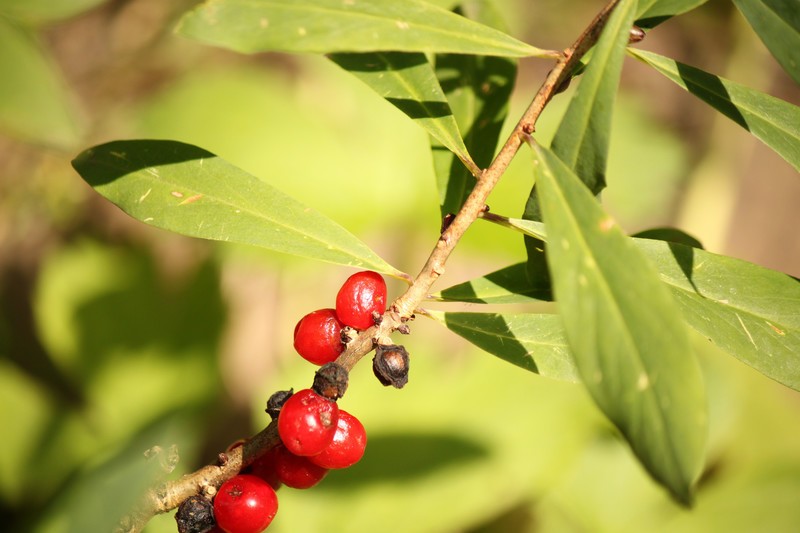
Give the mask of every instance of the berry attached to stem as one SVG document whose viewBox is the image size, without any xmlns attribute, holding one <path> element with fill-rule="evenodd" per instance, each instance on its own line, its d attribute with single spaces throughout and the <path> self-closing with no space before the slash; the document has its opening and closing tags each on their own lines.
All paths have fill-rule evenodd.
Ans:
<svg viewBox="0 0 800 533">
<path fill-rule="evenodd" d="M 343 350 L 344 346 L 341 341 L 342 324 L 339 320 L 334 309 L 320 309 L 304 316 L 297 324 L 294 331 L 294 346 L 296 350 L 302 357 L 310 362 L 319 366 L 335 360 Z"/>
<path fill-rule="evenodd" d="M 408 381 L 409 364 L 410 362 L 408 353 L 404 347 L 400 345 L 380 345 L 376 347 L 374 359 L 373 360 L 373 371 L 375 375 L 384 386 L 392 386 L 399 389 L 405 386 Z"/>
<path fill-rule="evenodd" d="M 276 493 L 268 483 L 262 479 L 252 475 L 240 474 L 228 480 L 222 484 L 214 500 L 214 513 L 218 526 L 227 533 L 259 533 L 268 527 L 277 513 L 278 503 Z"/>
<path fill-rule="evenodd" d="M 278 419 L 278 432 L 282 441 L 289 451 L 296 455 L 305 456 L 316 455 L 329 445 L 333 439 L 337 426 L 339 411 L 337 404 L 333 401 L 319 395 L 310 389 L 303 389 L 290 397 L 282 407 Z"/>
<path fill-rule="evenodd" d="M 280 482 L 289 487 L 297 489 L 307 489 L 319 483 L 328 474 L 328 469 L 312 462 L 309 457 L 298 456 L 293 454 L 282 445 L 278 445 L 275 449 L 275 473 Z"/>
<path fill-rule="evenodd" d="M 340 409 L 336 433 L 331 444 L 320 453 L 308 459 L 315 464 L 328 469 L 338 469 L 350 467 L 362 458 L 367 444 L 367 437 L 364 427 L 356 417 Z"/>
<path fill-rule="evenodd" d="M 363 330 L 375 325 L 374 313 L 381 317 L 386 310 L 387 290 L 385 282 L 381 275 L 372 271 L 363 271 L 352 275 L 344 283 L 337 294 L 336 301 L 336 314 L 342 323 L 358 330 Z"/>
</svg>

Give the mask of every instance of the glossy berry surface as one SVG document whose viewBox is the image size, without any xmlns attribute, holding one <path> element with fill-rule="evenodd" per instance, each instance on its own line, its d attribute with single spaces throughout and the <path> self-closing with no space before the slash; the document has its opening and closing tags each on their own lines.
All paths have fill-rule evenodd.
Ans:
<svg viewBox="0 0 800 533">
<path fill-rule="evenodd" d="M 309 457 L 310 461 L 322 467 L 329 469 L 335 469 L 346 468 L 358 462 L 363 456 L 366 447 L 367 439 L 364 427 L 356 417 L 340 409 L 337 427 L 333 440 L 330 445 L 319 454 Z"/>
<path fill-rule="evenodd" d="M 292 454 L 303 456 L 309 456 L 318 454 L 332 442 L 337 426 L 339 411 L 336 403 L 317 394 L 312 389 L 304 389 L 294 394 L 286 401 L 281 409 L 278 419 L 278 432 L 283 443 Z"/>
<path fill-rule="evenodd" d="M 218 527 L 227 533 L 259 533 L 268 527 L 277 513 L 278 503 L 276 493 L 268 483 L 260 478 L 252 475 L 240 474 L 222 484 L 214 499 L 214 513 Z"/>
<path fill-rule="evenodd" d="M 302 357 L 312 363 L 320 366 L 335 360 L 343 350 L 344 346 L 341 341 L 341 333 L 342 325 L 338 318 L 334 309 L 320 309 L 304 316 L 297 324 L 294 331 L 294 348 Z"/>
<path fill-rule="evenodd" d="M 289 487 L 297 489 L 307 489 L 319 483 L 328 473 L 328 469 L 313 463 L 309 457 L 298 456 L 293 454 L 283 446 L 280 445 L 275 448 L 276 452 L 275 459 L 275 471 L 278 479 L 284 484 Z"/>
<path fill-rule="evenodd" d="M 382 316 L 386 309 L 387 291 L 385 282 L 381 275 L 372 271 L 363 271 L 350 276 L 341 287 L 336 298 L 336 314 L 342 323 L 359 330 L 366 329 L 374 325 L 373 312 Z"/>
</svg>

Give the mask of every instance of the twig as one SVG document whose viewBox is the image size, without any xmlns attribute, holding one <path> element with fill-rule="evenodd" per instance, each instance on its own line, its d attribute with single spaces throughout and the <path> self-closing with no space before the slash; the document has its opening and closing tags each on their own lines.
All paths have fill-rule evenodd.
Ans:
<svg viewBox="0 0 800 533">
<path fill-rule="evenodd" d="M 582 57 L 596 42 L 610 14 L 619 0 L 611 0 L 569 48 L 565 49 L 491 165 L 479 174 L 476 185 L 451 224 L 441 234 L 427 261 L 407 291 L 393 302 L 380 324 L 363 331 L 349 343 L 336 362 L 349 371 L 377 344 L 389 343 L 389 336 L 413 317 L 418 306 L 428 295 L 433 284 L 444 273 L 446 261 L 466 231 L 485 210 L 487 198 L 515 156 L 525 139 L 535 131 L 535 124 L 547 104 L 567 80 Z M 264 452 L 278 443 L 276 425 L 274 422 L 242 446 L 224 454 L 220 454 L 221 464 L 207 466 L 178 480 L 167 482 L 149 491 L 138 508 L 123 519 L 115 533 L 138 533 L 152 516 L 174 509 L 189 496 L 204 492 L 210 495 L 226 480 L 233 476 Z"/>
</svg>

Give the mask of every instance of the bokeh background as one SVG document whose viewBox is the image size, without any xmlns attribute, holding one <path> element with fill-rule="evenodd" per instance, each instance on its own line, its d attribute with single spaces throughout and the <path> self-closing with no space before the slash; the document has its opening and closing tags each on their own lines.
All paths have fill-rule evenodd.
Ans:
<svg viewBox="0 0 800 533">
<path fill-rule="evenodd" d="M 425 134 L 391 106 L 325 58 L 271 54 L 243 56 L 199 45 L 171 33 L 178 16 L 193 4 L 185 0 L 0 0 L 0 321 L 0 513 L 4 530 L 54 533 L 108 531 L 144 486 L 210 462 L 230 443 L 265 426 L 264 401 L 276 389 L 308 387 L 314 368 L 293 353 L 291 335 L 296 320 L 311 310 L 331 306 L 348 269 L 251 249 L 179 237 L 135 222 L 92 191 L 70 167 L 70 159 L 90 145 L 122 138 L 169 138 L 202 146 L 337 220 L 398 268 L 415 275 L 438 236 L 439 225 L 435 183 Z M 710 392 L 711 432 L 707 463 L 693 511 L 681 509 L 653 484 L 578 386 L 543 379 L 486 354 L 420 317 L 404 341 L 412 355 L 411 380 L 403 391 L 383 389 L 366 362 L 355 369 L 343 407 L 363 420 L 371 439 L 363 462 L 307 491 L 280 490 L 280 511 L 270 532 L 733 532 L 800 531 L 800 397 L 695 338 Z M 670 224 L 695 235 L 709 249 L 800 276 L 800 180 L 790 166 L 735 125 L 645 67 L 628 58 L 616 110 L 606 205 L 628 232 Z M 779 68 L 728 0 L 711 0 L 702 8 L 657 27 L 640 46 L 799 103 L 800 90 Z M 586 0 L 496 0 L 513 34 L 539 47 L 560 49 L 569 45 L 603 2 Z M 439 289 L 524 259 L 520 235 L 478 221 L 453 255 Z M 519 217 L 531 185 L 530 156 L 522 151 L 490 199 L 493 212 Z M 519 116 L 551 65 L 543 60 L 522 60 L 510 118 Z M 541 119 L 538 136 L 548 139 L 570 93 L 557 97 Z M 171 514 L 152 520 L 148 533 L 176 531 Z M 390 280 L 394 297 L 403 287 Z"/>
</svg>

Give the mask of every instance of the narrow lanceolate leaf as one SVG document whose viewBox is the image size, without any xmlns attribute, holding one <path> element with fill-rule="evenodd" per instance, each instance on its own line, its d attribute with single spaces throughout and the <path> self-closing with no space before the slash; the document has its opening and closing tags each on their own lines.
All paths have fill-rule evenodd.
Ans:
<svg viewBox="0 0 800 533">
<path fill-rule="evenodd" d="M 571 357 L 560 319 L 557 315 L 545 314 L 512 314 L 427 312 L 429 316 L 460 336 L 491 354 L 525 369 L 550 378 L 574 382 L 579 381 L 578 373 Z"/>
<path fill-rule="evenodd" d="M 549 241 L 547 259 L 567 338 L 581 378 L 598 406 L 621 431 L 646 469 L 681 502 L 691 502 L 691 488 L 702 468 L 707 426 L 705 391 L 699 366 L 691 351 L 686 328 L 676 303 L 652 266 L 602 209 L 594 197 L 574 173 L 549 150 L 536 146 L 535 173 Z"/>
<path fill-rule="evenodd" d="M 133 217 L 148 224 L 188 236 L 253 245 L 284 253 L 345 265 L 370 269 L 397 276 L 401 273 L 386 263 L 362 242 L 333 221 L 206 150 L 176 141 L 150 140 L 132 140 L 107 143 L 84 151 L 73 162 L 74 169 L 97 191 Z"/>
<path fill-rule="evenodd" d="M 670 242 L 648 238 L 632 238 L 633 242 L 657 269 L 660 279 L 672 291 L 686 323 L 723 350 L 767 376 L 795 390 L 800 391 L 800 281 L 785 274 L 736 259 L 707 252 L 699 248 L 699 243 L 685 234 L 661 231 L 661 236 L 670 236 Z M 513 304 L 552 300 L 549 287 L 531 285 L 527 277 L 525 263 L 518 263 L 481 277 L 447 288 L 431 297 L 436 300 L 494 304 Z M 530 225 L 530 235 L 547 239 L 540 223 L 511 218 L 506 226 L 525 232 Z"/>
<path fill-rule="evenodd" d="M 641 27 L 646 28 L 652 28 L 673 16 L 685 13 L 700 6 L 709 0 L 639 0 L 636 15 L 636 24 Z"/>
<path fill-rule="evenodd" d="M 800 84 L 800 3 L 796 0 L 733 0 L 736 6 L 783 68 L 796 82 Z"/>
<path fill-rule="evenodd" d="M 626 47 L 636 5 L 635 1 L 623 0 L 618 3 L 608 20 L 596 45 L 589 63 L 580 79 L 580 84 L 560 123 L 551 145 L 553 152 L 586 183 L 594 194 L 598 194 L 605 186 L 605 176 L 608 154 L 613 106 L 615 100 Z M 525 236 L 524 240 L 528 256 L 528 274 L 533 284 L 544 283 L 547 271 L 540 241 Z M 537 182 L 532 188 L 526 203 L 523 218 L 529 220 L 542 221 Z"/>
<path fill-rule="evenodd" d="M 630 49 L 630 53 L 713 107 L 751 133 L 780 155 L 796 169 L 800 171 L 800 107 L 725 79 L 654 53 Z"/>
<path fill-rule="evenodd" d="M 552 141 L 551 149 L 587 186 L 594 194 L 598 194 L 606 185 L 605 175 L 611 129 L 612 114 L 631 26 L 636 2 L 623 0 L 616 7 L 595 47 L 590 61 L 580 79 L 580 83 L 561 121 Z"/>
<path fill-rule="evenodd" d="M 329 57 L 341 67 L 355 75 L 379 94 L 422 127 L 460 160 L 467 164 L 473 163 L 459 131 L 458 126 L 431 64 L 423 53 L 385 52 L 372 53 L 345 53 L 333 54 Z"/>
<path fill-rule="evenodd" d="M 507 56 L 548 56 L 552 54 L 517 40 L 510 36 L 420 0 L 397 0 L 389 2 L 382 0 L 307 0 L 300 2 L 293 0 L 208 0 L 183 17 L 177 31 L 182 34 L 215 45 L 245 53 L 272 51 L 317 53 L 386 51 L 470 53 Z"/>
<path fill-rule="evenodd" d="M 684 245 L 645 239 L 636 239 L 637 245 L 656 266 L 663 280 L 672 290 L 687 323 L 719 347 L 765 375 L 800 392 L 800 281 L 784 274 L 733 258 L 717 255 Z"/>
<path fill-rule="evenodd" d="M 476 164 L 473 169 L 463 165 L 439 139 L 431 139 L 433 159 L 439 194 L 441 214 L 457 213 L 471 191 L 476 181 L 474 169 L 488 167 L 494 156 L 503 123 L 507 115 L 509 98 L 516 78 L 516 60 L 511 58 L 464 54 L 440 54 L 435 57 L 436 73 L 443 87 L 460 130 L 464 136 L 466 145 Z M 502 19 L 488 0 L 468 0 L 460 3 L 459 11 L 471 19 L 501 30 L 505 29 Z"/>
<path fill-rule="evenodd" d="M 481 303 L 490 304 L 508 304 L 527 303 L 541 301 L 547 302 L 552 300 L 552 292 L 549 286 L 543 286 L 535 287 L 529 282 L 525 263 L 518 263 L 483 276 L 447 288 L 430 296 L 431 300 L 450 302 Z"/>
</svg>

